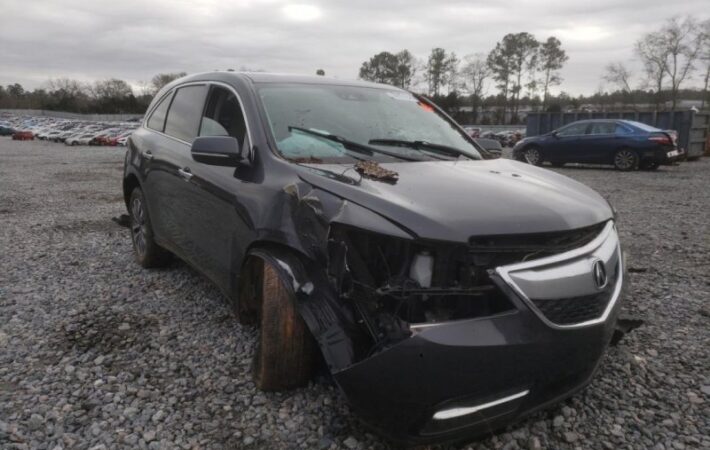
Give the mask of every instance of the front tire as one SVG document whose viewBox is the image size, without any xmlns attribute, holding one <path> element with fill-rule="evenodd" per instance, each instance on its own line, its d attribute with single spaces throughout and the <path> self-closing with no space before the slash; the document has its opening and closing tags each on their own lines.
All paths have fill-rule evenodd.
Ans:
<svg viewBox="0 0 710 450">
<path fill-rule="evenodd" d="M 614 155 L 614 160 L 613 160 L 615 168 L 621 171 L 628 171 L 637 170 L 639 163 L 639 158 L 637 153 L 630 149 L 624 148 L 617 151 Z"/>
<path fill-rule="evenodd" d="M 169 262 L 170 254 L 156 243 L 154 239 L 154 234 L 143 194 L 141 188 L 134 188 L 130 196 L 129 205 L 130 227 L 135 259 L 139 264 L 145 268 L 152 268 L 165 266 Z"/>
<path fill-rule="evenodd" d="M 524 161 L 531 165 L 538 166 L 542 164 L 543 160 L 541 151 L 538 147 L 534 146 L 530 146 L 523 151 L 523 157 Z"/>
<path fill-rule="evenodd" d="M 253 361 L 253 379 L 256 386 L 263 391 L 276 391 L 290 389 L 306 385 L 313 375 L 316 365 L 318 351 L 316 343 L 309 330 L 296 308 L 296 300 L 292 285 L 271 257 L 264 254 L 256 254 L 249 257 L 242 272 L 244 277 L 239 300 L 239 317 L 241 323 L 250 322 L 249 318 L 255 317 L 260 329 Z M 251 309 L 255 314 L 251 315 L 246 312 Z M 244 288 L 247 284 L 252 288 Z"/>
</svg>

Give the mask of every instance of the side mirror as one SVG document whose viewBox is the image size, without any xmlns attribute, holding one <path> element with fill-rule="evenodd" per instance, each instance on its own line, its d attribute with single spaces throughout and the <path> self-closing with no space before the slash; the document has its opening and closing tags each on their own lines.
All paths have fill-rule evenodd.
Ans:
<svg viewBox="0 0 710 450">
<path fill-rule="evenodd" d="M 210 165 L 234 167 L 241 165 L 248 165 L 248 161 L 243 158 L 237 139 L 230 136 L 205 136 L 198 137 L 192 142 L 191 153 L 193 160 L 202 163 Z"/>
<path fill-rule="evenodd" d="M 558 132 L 557 130 L 553 130 L 550 134 L 551 134 L 551 136 L 556 138 L 557 136 L 558 138 Z"/>
</svg>

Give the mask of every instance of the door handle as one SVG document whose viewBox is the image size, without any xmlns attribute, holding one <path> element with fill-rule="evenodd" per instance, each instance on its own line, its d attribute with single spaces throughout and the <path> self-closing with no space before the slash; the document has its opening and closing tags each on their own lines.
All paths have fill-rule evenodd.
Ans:
<svg viewBox="0 0 710 450">
<path fill-rule="evenodd" d="M 143 154 L 144 158 L 148 160 L 152 160 L 153 159 L 153 155 L 151 151 L 150 150 L 146 150 Z"/>
<path fill-rule="evenodd" d="M 184 167 L 186 168 L 177 169 L 179 174 L 185 181 L 189 181 L 193 176 L 193 175 L 188 167 Z"/>
</svg>

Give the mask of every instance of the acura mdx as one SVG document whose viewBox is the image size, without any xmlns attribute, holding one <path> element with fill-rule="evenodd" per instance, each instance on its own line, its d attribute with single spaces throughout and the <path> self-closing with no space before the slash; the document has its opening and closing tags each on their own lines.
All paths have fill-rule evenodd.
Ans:
<svg viewBox="0 0 710 450">
<path fill-rule="evenodd" d="M 356 412 L 370 425 L 396 440 L 421 443 L 466 439 L 500 428 L 540 408 L 566 398 L 589 383 L 612 336 L 624 286 L 624 265 L 613 212 L 606 200 L 586 186 L 551 171 L 510 160 L 491 158 L 462 128 L 426 98 L 391 86 L 314 77 L 252 73 L 213 72 L 180 78 L 158 91 L 140 127 L 128 139 L 123 186 L 136 262 L 147 268 L 165 264 L 173 254 L 188 263 L 219 287 L 240 322 L 260 328 L 253 364 L 254 383 L 264 391 L 294 388 L 307 383 L 319 366 L 330 372 Z"/>
</svg>

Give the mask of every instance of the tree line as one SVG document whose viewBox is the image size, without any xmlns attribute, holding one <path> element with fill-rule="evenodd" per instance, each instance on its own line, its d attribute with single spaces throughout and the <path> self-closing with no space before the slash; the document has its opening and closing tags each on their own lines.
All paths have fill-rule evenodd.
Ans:
<svg viewBox="0 0 710 450">
<path fill-rule="evenodd" d="M 620 61 L 609 63 L 603 78 L 624 94 L 624 101 L 633 106 L 637 101 L 634 92 L 639 90 L 648 91 L 653 94 L 656 110 L 662 109 L 667 101 L 671 104 L 671 110 L 675 110 L 683 87 L 696 74 L 700 75 L 703 94 L 701 108 L 710 104 L 709 90 L 710 76 L 710 18 L 701 23 L 689 16 L 683 19 L 676 17 L 670 19 L 660 28 L 645 34 L 634 44 L 634 55 L 641 64 L 642 70 L 640 74 L 635 73 L 626 62 Z"/>
<path fill-rule="evenodd" d="M 506 34 L 488 53 L 471 53 L 462 57 L 441 47 L 433 48 L 426 58 L 419 58 L 408 50 L 378 52 L 360 65 L 359 78 L 424 93 L 453 116 L 464 122 L 520 123 L 521 105 L 534 111 L 559 111 L 593 105 L 637 109 L 642 103 L 656 110 L 677 109 L 679 99 L 701 100 L 701 108 L 710 106 L 710 20 L 699 22 L 691 17 L 682 18 L 675 17 L 668 20 L 658 29 L 645 34 L 634 44 L 633 57 L 642 69 L 637 74 L 627 60 L 610 62 L 605 68 L 599 89 L 593 95 L 573 97 L 562 91 L 553 96 L 551 90 L 563 82 L 560 72 L 569 59 L 559 39 L 553 35 L 541 40 L 526 32 Z M 40 88 L 28 92 L 18 83 L 0 87 L 0 108 L 45 109 L 84 113 L 143 113 L 158 89 L 186 73 L 161 73 L 134 89 L 127 82 L 115 78 L 86 83 L 64 78 L 53 79 Z M 701 89 L 687 88 L 689 80 L 700 81 Z M 494 111 L 494 116 L 478 116 L 484 109 Z M 462 113 L 463 106 L 469 107 L 470 113 Z M 324 71 L 318 68 L 317 75 L 325 75 Z"/>
<path fill-rule="evenodd" d="M 140 84 L 137 93 L 126 81 L 114 78 L 96 81 L 92 83 L 82 83 L 76 80 L 65 78 L 50 79 L 44 86 L 31 91 L 25 90 L 21 84 L 17 83 L 4 86 L 0 85 L 0 108 L 27 109 L 42 109 L 81 113 L 116 114 L 143 114 L 147 108 L 155 93 L 162 87 L 175 79 L 187 75 L 182 73 L 162 73 L 155 75 L 149 82 Z"/>
<path fill-rule="evenodd" d="M 561 83 L 560 70 L 568 59 L 559 39 L 553 36 L 539 42 L 531 33 L 521 32 L 506 34 L 488 54 L 474 53 L 460 58 L 454 53 L 439 47 L 432 49 L 426 60 L 422 62 L 405 49 L 395 53 L 384 51 L 379 53 L 362 63 L 359 73 L 360 79 L 389 84 L 408 89 L 423 89 L 434 101 L 448 109 L 456 109 L 464 103 L 464 97 L 468 97 L 472 110 L 473 120 L 477 121 L 478 109 L 482 107 L 488 81 L 493 81 L 498 91 L 497 98 L 503 102 L 503 116 L 507 112 L 512 121 L 516 121 L 522 103 L 536 97 L 540 98 L 542 108 L 546 107 L 550 99 L 550 88 Z"/>
<path fill-rule="evenodd" d="M 618 104 L 635 108 L 640 104 L 653 105 L 654 110 L 664 110 L 668 101 L 670 110 L 676 110 L 680 98 L 701 100 L 701 107 L 710 106 L 710 19 L 701 23 L 690 17 L 683 19 L 675 17 L 668 20 L 657 30 L 647 33 L 634 44 L 634 56 L 643 68 L 643 73 L 638 77 L 625 62 L 612 62 L 607 65 L 601 81 L 605 83 L 592 95 L 573 98 L 563 91 L 556 95 L 551 94 L 551 88 L 562 84 L 560 71 L 569 59 L 559 39 L 555 35 L 539 42 L 532 34 L 525 32 L 507 34 L 487 53 L 473 53 L 460 58 L 454 53 L 441 48 L 433 48 L 426 59 L 419 59 L 406 49 L 398 52 L 382 51 L 361 64 L 359 74 L 361 79 L 398 86 L 423 92 L 455 117 L 462 118 L 460 107 L 469 105 L 472 111 L 465 121 L 479 122 L 478 112 L 483 106 L 495 108 L 495 123 L 518 123 L 521 104 L 538 111 L 558 111 L 590 104 L 601 106 Z M 695 74 L 700 75 L 702 90 L 684 89 Z M 495 89 L 494 93 L 487 94 L 491 84 Z"/>
</svg>

